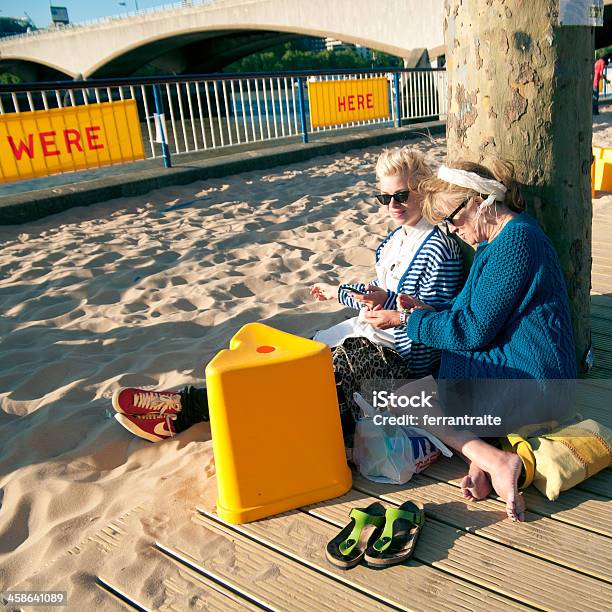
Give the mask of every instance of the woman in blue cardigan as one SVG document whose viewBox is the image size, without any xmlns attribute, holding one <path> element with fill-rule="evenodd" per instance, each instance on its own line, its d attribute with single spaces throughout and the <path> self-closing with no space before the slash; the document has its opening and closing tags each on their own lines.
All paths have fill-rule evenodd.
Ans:
<svg viewBox="0 0 612 612">
<path fill-rule="evenodd" d="M 402 325 L 410 339 L 442 350 L 439 379 L 463 380 L 488 379 L 533 379 L 539 381 L 576 378 L 576 366 L 571 317 L 565 282 L 554 247 L 535 220 L 525 212 L 511 163 L 497 161 L 489 168 L 470 162 L 458 162 L 451 167 L 441 166 L 437 178 L 426 180 L 419 188 L 425 195 L 423 214 L 431 223 L 445 224 L 448 232 L 477 247 L 472 267 L 464 287 L 456 298 L 444 304 L 428 305 L 409 295 L 398 296 L 399 311 L 392 321 L 374 312 L 368 314 L 372 324 L 382 328 L 392 325 Z M 514 520 L 522 520 L 524 505 L 516 487 L 522 465 L 518 456 L 501 450 L 466 431 L 440 431 L 442 439 L 461 454 L 471 466 L 462 483 L 465 498 L 480 499 L 488 495 L 492 487 L 506 501 L 508 516 Z M 488 397 L 478 409 L 485 414 L 490 403 L 501 398 Z"/>
</svg>

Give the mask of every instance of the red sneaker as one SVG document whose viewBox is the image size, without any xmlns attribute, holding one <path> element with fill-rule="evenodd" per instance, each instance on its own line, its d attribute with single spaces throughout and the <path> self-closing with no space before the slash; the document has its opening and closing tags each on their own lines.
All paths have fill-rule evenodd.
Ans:
<svg viewBox="0 0 612 612">
<path fill-rule="evenodd" d="M 144 439 L 154 442 L 160 441 L 172 437 L 176 434 L 174 423 L 177 417 L 173 414 L 162 415 L 158 414 L 135 415 L 123 414 L 119 413 L 114 415 L 118 422 L 135 435 Z"/>
<path fill-rule="evenodd" d="M 181 397 L 179 392 L 171 390 L 159 391 L 155 391 L 137 388 L 121 388 L 114 393 L 112 399 L 113 406 L 118 413 L 134 415 L 161 414 L 175 414 L 181 411 Z"/>
</svg>

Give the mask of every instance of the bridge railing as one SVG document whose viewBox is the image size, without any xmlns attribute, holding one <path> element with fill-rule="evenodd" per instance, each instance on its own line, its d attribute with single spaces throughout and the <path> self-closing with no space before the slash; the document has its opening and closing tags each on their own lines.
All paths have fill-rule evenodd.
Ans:
<svg viewBox="0 0 612 612">
<path fill-rule="evenodd" d="M 189 2 L 176 2 L 157 5 L 136 10 L 126 10 L 116 14 L 92 19 L 62 24 L 58 23 L 50 26 L 20 33 L 3 36 L 2 40 L 21 38 L 30 38 L 48 35 L 52 35 L 77 28 L 102 26 L 124 20 L 158 15 L 159 13 L 168 12 L 183 11 L 187 9 L 197 8 L 201 6 L 214 4 L 217 0 L 189 0 Z"/>
<path fill-rule="evenodd" d="M 321 134 L 346 129 L 393 126 L 434 119 L 446 114 L 446 74 L 444 70 L 418 69 L 397 69 L 380 71 L 338 71 L 189 75 L 177 77 L 135 78 L 8 85 L 0 85 L 0 115 L 83 106 L 132 98 L 136 103 L 146 159 L 163 157 L 167 166 L 171 165 L 171 158 L 178 155 L 268 141 L 316 138 Z M 372 78 L 386 79 L 388 91 L 388 113 L 377 118 L 321 127 L 313 127 L 309 83 L 324 81 L 359 81 Z"/>
</svg>

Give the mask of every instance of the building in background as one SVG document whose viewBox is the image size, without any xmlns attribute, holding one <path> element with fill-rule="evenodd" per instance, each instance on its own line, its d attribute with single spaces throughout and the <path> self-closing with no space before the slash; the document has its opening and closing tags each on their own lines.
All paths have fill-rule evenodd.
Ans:
<svg viewBox="0 0 612 612">
<path fill-rule="evenodd" d="M 354 51 L 364 59 L 370 59 L 372 53 L 370 49 L 366 47 L 360 45 L 356 45 L 351 43 L 347 43 L 331 38 L 324 38 L 325 50 L 335 51 L 350 50 Z"/>
<path fill-rule="evenodd" d="M 324 38 L 318 37 L 305 36 L 297 41 L 303 50 L 307 51 L 316 52 L 320 52 L 326 49 Z"/>
</svg>

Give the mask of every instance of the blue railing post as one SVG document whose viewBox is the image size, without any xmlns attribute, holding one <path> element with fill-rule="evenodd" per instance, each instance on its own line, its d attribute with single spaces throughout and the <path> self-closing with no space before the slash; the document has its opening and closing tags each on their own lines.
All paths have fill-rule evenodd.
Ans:
<svg viewBox="0 0 612 612">
<path fill-rule="evenodd" d="M 401 111 L 400 96 L 399 73 L 394 71 L 393 76 L 395 104 L 395 127 L 401 127 Z"/>
<path fill-rule="evenodd" d="M 300 120 L 302 135 L 302 140 L 305 144 L 308 142 L 308 134 L 306 122 L 306 116 L 304 94 L 303 90 L 304 88 L 304 80 L 302 77 L 298 77 L 297 81 L 298 83 L 298 101 Z"/>
<path fill-rule="evenodd" d="M 171 158 L 168 143 L 166 142 L 165 129 L 165 120 L 163 111 L 163 107 L 161 99 L 161 94 L 159 90 L 159 85 L 153 85 L 153 89 L 156 119 L 156 123 L 160 133 L 162 153 L 165 167 L 168 168 L 172 167 Z"/>
</svg>

